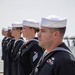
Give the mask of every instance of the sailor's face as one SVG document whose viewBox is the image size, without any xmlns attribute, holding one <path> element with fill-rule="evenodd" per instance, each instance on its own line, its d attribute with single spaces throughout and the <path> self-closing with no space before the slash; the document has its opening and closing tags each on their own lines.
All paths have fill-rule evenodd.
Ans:
<svg viewBox="0 0 75 75">
<path fill-rule="evenodd" d="M 39 32 L 38 35 L 39 45 L 42 47 L 46 49 L 51 46 L 51 45 L 53 41 L 53 35 L 50 31 L 50 28 L 45 27 L 41 27 Z"/>
<path fill-rule="evenodd" d="M 14 38 L 18 33 L 18 30 L 15 26 L 13 29 L 12 27 L 11 33 Z"/>
<path fill-rule="evenodd" d="M 23 35 L 25 38 L 29 36 L 30 33 L 31 35 L 31 31 L 30 27 L 26 26 L 23 26 L 22 31 Z"/>
<path fill-rule="evenodd" d="M 8 31 L 4 31 L 4 35 L 7 36 L 8 35 Z"/>
</svg>

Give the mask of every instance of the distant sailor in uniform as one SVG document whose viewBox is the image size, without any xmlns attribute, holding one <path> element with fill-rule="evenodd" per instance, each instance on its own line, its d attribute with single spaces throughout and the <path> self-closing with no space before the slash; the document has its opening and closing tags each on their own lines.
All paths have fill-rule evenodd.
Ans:
<svg viewBox="0 0 75 75">
<path fill-rule="evenodd" d="M 5 56 L 4 49 L 5 51 L 4 47 L 4 44 L 7 37 L 8 30 L 7 26 L 6 28 L 2 28 L 2 33 L 3 37 L 2 44 L 2 60 L 4 60 L 4 54 Z"/>
<path fill-rule="evenodd" d="M 11 74 L 9 75 L 18 75 L 17 72 L 18 68 L 17 70 L 18 64 L 18 60 L 16 60 L 17 53 L 19 50 L 19 49 L 24 42 L 24 40 L 21 36 L 22 24 L 23 23 L 16 22 L 12 24 L 12 33 L 11 31 L 13 38 L 14 36 L 15 40 L 13 47 L 11 51 L 11 60 L 12 58 L 11 62 L 12 60 L 11 67 Z"/>
<path fill-rule="evenodd" d="M 8 31 L 11 30 L 7 27 L 2 29 L 2 34 L 4 37 L 2 41 L 2 59 L 3 61 L 5 57 L 6 59 L 5 54 L 7 53 L 5 53 L 7 46 L 8 42 L 13 38 L 11 34 L 12 33 Z"/>
<path fill-rule="evenodd" d="M 9 61 L 10 56 L 9 58 L 10 53 L 10 49 L 12 48 L 8 49 L 9 45 L 9 42 L 12 40 L 13 36 L 12 36 L 10 31 L 11 31 L 11 28 L 10 30 L 8 26 L 7 28 L 4 28 L 4 32 L 1 33 L 6 36 L 5 37 L 3 40 L 2 45 L 3 56 L 4 64 L 4 68 L 3 72 L 4 70 L 4 75 L 10 75 L 8 74 L 10 69 L 9 70 L 10 63 L 10 59 Z M 12 42 L 11 41 L 11 43 L 12 43 Z"/>
<path fill-rule="evenodd" d="M 43 49 L 38 45 L 38 39 L 39 38 L 35 37 L 36 32 L 38 32 L 39 23 L 33 20 L 23 20 L 23 27 L 22 31 L 23 35 L 26 39 L 27 43 L 23 45 L 20 49 L 20 52 L 18 54 L 20 53 L 19 57 L 20 55 L 19 59 L 20 57 L 19 66 L 19 70 L 17 75 L 29 75 L 33 69 L 34 69 L 36 65 L 43 53 Z"/>
<path fill-rule="evenodd" d="M 57 16 L 53 15 L 51 16 L 50 16 L 46 18 L 42 18 L 41 21 L 40 26 L 40 30 L 38 34 L 39 46 L 44 47 L 42 48 L 46 49 L 46 52 L 44 57 L 42 58 L 44 59 L 40 59 L 40 60 L 36 67 L 32 72 L 30 75 L 75 75 L 75 59 L 72 53 L 68 47 L 66 46 L 64 42 L 62 42 L 65 32 L 66 28 L 67 20 L 66 18 L 61 18 Z"/>
</svg>

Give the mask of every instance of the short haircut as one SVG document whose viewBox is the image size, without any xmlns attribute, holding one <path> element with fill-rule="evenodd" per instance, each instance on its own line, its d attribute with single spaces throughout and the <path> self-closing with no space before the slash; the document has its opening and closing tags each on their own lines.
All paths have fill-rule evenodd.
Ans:
<svg viewBox="0 0 75 75">
<path fill-rule="evenodd" d="M 39 32 L 39 28 L 28 27 L 34 29 L 35 33 Z"/>
<path fill-rule="evenodd" d="M 18 29 L 22 30 L 22 27 L 15 27 Z"/>
<path fill-rule="evenodd" d="M 62 27 L 64 28 L 50 28 L 50 29 L 52 32 L 57 31 L 59 31 L 62 36 L 64 36 L 66 29 L 66 27 Z"/>
</svg>

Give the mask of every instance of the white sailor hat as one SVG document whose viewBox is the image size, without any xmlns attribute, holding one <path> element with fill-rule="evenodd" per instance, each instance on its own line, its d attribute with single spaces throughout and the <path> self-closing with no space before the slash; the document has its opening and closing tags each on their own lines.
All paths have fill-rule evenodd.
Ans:
<svg viewBox="0 0 75 75">
<path fill-rule="evenodd" d="M 28 20 L 23 20 L 23 26 L 26 26 L 35 28 L 39 28 L 39 22 L 34 21 L 36 20 L 30 19 Z"/>
<path fill-rule="evenodd" d="M 14 23 L 12 23 L 12 28 L 17 27 L 22 27 L 22 23 L 16 22 Z"/>
<path fill-rule="evenodd" d="M 12 27 L 8 26 L 8 30 L 12 30 Z"/>
<path fill-rule="evenodd" d="M 67 18 L 61 18 L 57 16 L 53 15 L 50 16 L 45 18 L 42 18 L 41 21 L 40 26 L 48 27 L 53 28 L 59 28 L 66 27 L 67 22 Z"/>
<path fill-rule="evenodd" d="M 8 31 L 8 28 L 6 27 L 1 29 L 4 31 Z"/>
</svg>

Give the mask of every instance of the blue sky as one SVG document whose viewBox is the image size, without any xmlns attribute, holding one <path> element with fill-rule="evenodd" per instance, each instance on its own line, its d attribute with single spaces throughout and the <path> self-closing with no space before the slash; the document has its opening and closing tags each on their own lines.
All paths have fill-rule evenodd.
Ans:
<svg viewBox="0 0 75 75">
<path fill-rule="evenodd" d="M 70 36 L 68 37 L 75 36 L 75 7 L 74 9 L 75 5 L 75 0 L 0 0 L 0 40 L 2 39 L 1 30 L 3 27 L 12 26 L 10 25 L 14 22 L 22 22 L 22 20 L 27 19 L 35 19 L 36 21 L 40 21 L 42 17 L 46 17 L 50 15 L 56 15 L 62 17 L 66 17 L 68 18 L 67 29 L 65 36 Z"/>
</svg>

